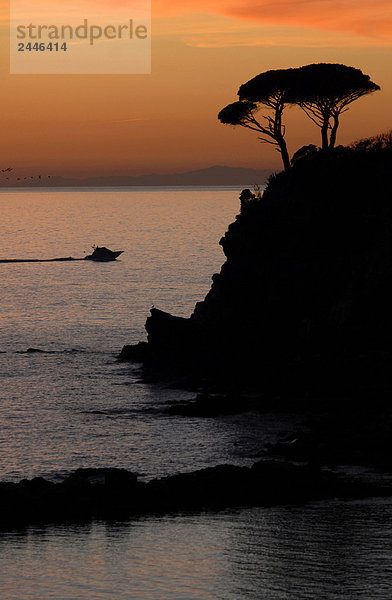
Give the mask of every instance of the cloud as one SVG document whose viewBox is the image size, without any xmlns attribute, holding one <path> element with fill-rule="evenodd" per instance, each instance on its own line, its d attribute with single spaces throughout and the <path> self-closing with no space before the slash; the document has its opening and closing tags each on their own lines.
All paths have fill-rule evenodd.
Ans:
<svg viewBox="0 0 392 600">
<path fill-rule="evenodd" d="M 267 43 L 289 45 L 291 35 L 298 39 L 293 45 L 301 44 L 299 37 L 294 30 L 300 31 L 304 46 L 331 46 L 335 43 L 340 46 L 359 45 L 392 45 L 392 0 L 186 0 L 152 0 L 152 20 L 184 20 L 191 26 L 195 24 L 194 30 L 191 34 L 192 38 L 185 40 L 187 44 L 203 47 L 234 45 L 260 45 L 255 30 L 270 27 L 276 28 L 269 32 L 263 43 Z M 79 15 L 87 8 L 97 10 L 104 18 L 106 9 L 107 17 L 118 15 L 128 17 L 148 5 L 149 0 L 64 0 L 64 11 L 67 15 L 73 10 Z M 225 18 L 238 26 L 238 37 L 233 36 L 230 42 L 222 29 L 220 39 L 208 38 L 208 27 L 199 37 L 198 24 L 202 15 L 206 18 Z M 44 10 L 50 6 L 61 14 L 63 3 L 53 5 L 53 0 L 36 0 L 34 7 Z M 13 0 L 12 6 L 30 6 L 30 0 Z M 330 34 L 341 36 L 333 39 Z M 4 5 L 4 0 L 0 0 L 0 6 Z M 170 34 L 175 35 L 176 31 L 171 30 Z M 248 38 L 245 30 L 249 27 Z M 4 19 L 5 12 L 1 11 Z"/>
<path fill-rule="evenodd" d="M 187 13 L 205 13 L 229 17 L 260 25 L 290 26 L 332 32 L 340 32 L 377 40 L 382 44 L 391 43 L 392 25 L 392 5 L 391 0 L 189 0 L 185 3 L 181 0 L 153 0 L 153 15 L 162 16 L 170 16 Z"/>
<path fill-rule="evenodd" d="M 285 25 L 304 26 L 331 31 L 341 31 L 374 38 L 383 38 L 389 36 L 392 31 L 392 8 L 390 0 L 376 0 L 372 2 L 368 0 L 283 0 L 259 2 L 250 0 L 235 7 L 229 8 L 230 14 L 238 18 L 273 24 L 279 23 Z"/>
<path fill-rule="evenodd" d="M 257 31 L 249 30 L 232 32 L 218 31 L 213 34 L 204 32 L 196 32 L 192 34 L 181 36 L 186 45 L 198 48 L 252 47 L 261 47 L 272 46 L 306 48 L 347 48 L 355 46 L 368 47 L 377 45 L 380 43 L 368 38 L 355 36 L 351 34 L 339 34 L 331 32 L 325 32 L 321 37 L 319 31 L 311 29 L 293 28 L 283 28 L 271 26 L 259 28 Z"/>
</svg>

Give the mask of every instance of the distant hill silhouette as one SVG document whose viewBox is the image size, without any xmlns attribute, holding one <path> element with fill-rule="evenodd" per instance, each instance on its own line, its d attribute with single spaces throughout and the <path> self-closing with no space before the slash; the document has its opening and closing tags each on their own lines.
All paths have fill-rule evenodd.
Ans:
<svg viewBox="0 0 392 600">
<path fill-rule="evenodd" d="M 86 187 L 147 186 L 204 186 L 225 185 L 251 186 L 264 183 L 273 171 L 272 169 L 265 169 L 237 168 L 225 166 L 212 166 L 212 167 L 180 173 L 135 175 L 117 176 L 104 176 L 80 179 L 57 176 L 36 180 L 7 182 L 7 186 L 33 187 Z"/>
</svg>

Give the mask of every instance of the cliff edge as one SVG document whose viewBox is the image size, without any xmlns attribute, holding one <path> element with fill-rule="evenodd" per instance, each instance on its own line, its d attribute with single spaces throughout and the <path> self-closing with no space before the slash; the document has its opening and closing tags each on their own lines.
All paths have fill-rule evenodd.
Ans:
<svg viewBox="0 0 392 600">
<path fill-rule="evenodd" d="M 262 197 L 251 196 L 241 204 L 241 211 L 220 242 L 226 257 L 220 273 L 213 275 L 211 290 L 187 320 L 153 309 L 146 323 L 148 341 L 123 348 L 120 358 L 143 362 L 145 372 L 159 376 L 186 374 L 195 380 L 250 385 L 262 391 L 270 390 L 324 393 L 339 390 L 343 393 L 377 387 L 382 392 L 389 391 L 391 381 L 392 349 L 392 183 L 391 179 L 392 143 L 367 140 L 352 147 L 340 147 L 328 152 L 314 150 L 296 161 L 290 171 L 272 176 Z"/>
</svg>

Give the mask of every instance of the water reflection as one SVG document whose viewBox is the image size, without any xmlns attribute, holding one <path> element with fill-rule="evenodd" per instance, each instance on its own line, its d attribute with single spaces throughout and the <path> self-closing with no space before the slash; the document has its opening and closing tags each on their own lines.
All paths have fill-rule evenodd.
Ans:
<svg viewBox="0 0 392 600">
<path fill-rule="evenodd" d="M 238 598 L 258 598 L 262 600 L 303 600 L 324 598 L 340 600 L 344 598 L 384 599 L 388 597 L 392 571 L 392 558 L 390 553 L 392 538 L 391 522 L 392 518 L 392 504 L 378 501 L 348 502 L 344 503 L 336 501 L 317 504 L 305 508 L 299 507 L 272 508 L 268 510 L 246 511 L 231 529 L 232 578 Z"/>
<path fill-rule="evenodd" d="M 392 502 L 372 500 L 359 502 L 325 502 L 302 507 L 281 507 L 232 511 L 214 514 L 183 515 L 134 520 L 130 522 L 55 525 L 4 534 L 0 540 L 0 564 L 3 582 L 3 597 L 11 599 L 19 598 L 113 600 L 304 600 L 325 598 L 331 600 L 346 598 L 384 600 L 389 597 L 392 571 L 391 541 Z"/>
</svg>

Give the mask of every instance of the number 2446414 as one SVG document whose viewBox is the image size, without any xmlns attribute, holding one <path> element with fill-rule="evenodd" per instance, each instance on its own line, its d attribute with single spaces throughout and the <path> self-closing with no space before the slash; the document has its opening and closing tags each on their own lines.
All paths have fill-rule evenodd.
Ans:
<svg viewBox="0 0 392 600">
<path fill-rule="evenodd" d="M 51 52 L 54 51 L 56 52 L 61 51 L 67 51 L 67 45 L 65 42 L 61 44 L 57 42 L 53 43 L 52 42 L 48 43 L 42 43 L 44 42 L 38 43 L 39 42 L 33 43 L 18 43 L 18 51 L 22 52 L 25 51 L 42 51 L 40 52 L 47 51 Z"/>
</svg>

